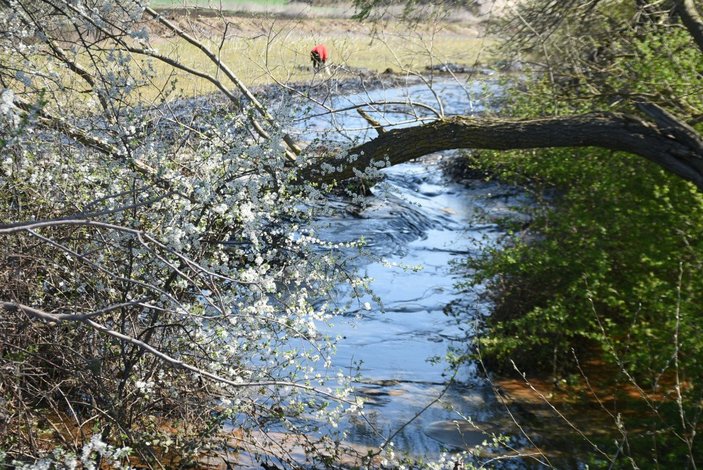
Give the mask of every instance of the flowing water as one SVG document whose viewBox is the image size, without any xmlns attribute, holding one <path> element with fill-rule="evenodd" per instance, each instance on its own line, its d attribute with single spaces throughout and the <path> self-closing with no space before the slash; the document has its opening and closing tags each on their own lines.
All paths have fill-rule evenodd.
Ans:
<svg viewBox="0 0 703 470">
<path fill-rule="evenodd" d="M 494 221 L 501 216 L 519 216 L 514 209 L 525 202 L 523 197 L 509 188 L 477 180 L 455 182 L 442 171 L 441 160 L 452 157 L 435 155 L 421 160 L 384 169 L 384 180 L 372 188 L 372 195 L 361 209 L 342 199 L 330 201 L 337 209 L 334 214 L 318 221 L 316 228 L 320 238 L 337 243 L 365 239 L 368 257 L 360 258 L 350 252 L 349 261 L 358 272 L 372 278 L 371 286 L 379 302 L 368 298 L 354 303 L 346 316 L 324 331 L 329 334 L 342 336 L 333 366 L 347 370 L 359 365 L 359 378 L 355 385 L 356 394 L 364 399 L 366 419 L 353 420 L 348 426 L 349 439 L 356 444 L 377 446 L 393 434 L 396 448 L 416 456 L 435 457 L 443 450 L 461 449 L 481 441 L 487 436 L 466 425 L 463 418 L 469 417 L 490 432 L 501 432 L 508 427 L 489 385 L 480 377 L 475 364 L 467 364 L 454 372 L 448 367 L 446 356 L 449 351 L 465 352 L 471 344 L 477 319 L 488 310 L 480 298 L 480 288 L 459 293 L 454 286 L 467 275 L 454 268 L 453 264 L 497 241 L 501 233 Z M 330 104 L 338 108 L 371 101 L 422 102 L 448 114 L 467 114 L 480 112 L 485 108 L 480 98 L 486 89 L 496 90 L 496 85 L 487 81 L 465 84 L 448 80 L 434 83 L 433 92 L 421 84 L 336 97 Z M 346 133 L 335 138 L 369 138 L 366 123 L 354 110 L 331 116 L 318 107 L 312 107 L 299 126 L 311 137 L 332 129 L 345 129 Z M 373 115 L 383 124 L 395 123 L 408 124 L 407 105 L 392 105 L 388 113 Z M 415 108 L 420 119 L 432 116 L 426 108 Z"/>
<path fill-rule="evenodd" d="M 360 364 L 356 393 L 364 399 L 368 421 L 357 420 L 349 431 L 353 442 L 374 446 L 389 436 L 410 421 L 394 438 L 396 447 L 418 456 L 436 456 L 441 450 L 463 448 L 481 441 L 487 436 L 454 422 L 468 416 L 489 432 L 501 432 L 500 414 L 491 388 L 479 375 L 475 364 L 467 364 L 456 371 L 450 370 L 445 358 L 449 351 L 464 353 L 470 347 L 478 317 L 488 310 L 480 298 L 480 289 L 458 292 L 454 286 L 465 278 L 453 265 L 472 253 L 496 242 L 501 232 L 490 220 L 507 215 L 522 201 L 514 193 L 497 185 L 476 181 L 469 185 L 454 182 L 443 173 L 437 157 L 387 168 L 384 182 L 374 187 L 370 205 L 353 216 L 341 211 L 339 217 L 320 221 L 318 229 L 323 239 L 341 243 L 365 237 L 370 256 L 357 262 L 359 272 L 372 278 L 371 288 L 380 301 L 380 306 L 369 299 L 361 299 L 348 313 L 349 319 L 338 319 L 326 333 L 342 336 L 334 362 L 335 367 L 351 369 L 354 364 Z M 364 301 L 370 301 L 371 311 L 364 308 Z"/>
</svg>

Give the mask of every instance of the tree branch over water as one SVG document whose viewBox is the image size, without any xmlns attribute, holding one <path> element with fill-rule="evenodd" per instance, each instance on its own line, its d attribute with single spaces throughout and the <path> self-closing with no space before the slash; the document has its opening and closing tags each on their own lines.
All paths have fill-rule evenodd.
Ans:
<svg viewBox="0 0 703 470">
<path fill-rule="evenodd" d="M 692 128 L 659 108 L 649 104 L 647 110 L 653 121 L 646 121 L 634 115 L 614 113 L 593 113 L 577 116 L 570 116 L 529 120 L 509 120 L 474 118 L 465 116 L 457 116 L 443 119 L 424 125 L 388 131 L 369 141 L 350 149 L 348 154 L 357 156 L 353 165 L 345 164 L 347 157 L 336 157 L 326 162 L 342 170 L 323 176 L 316 176 L 325 180 L 348 178 L 354 176 L 354 169 L 369 166 L 371 162 L 387 160 L 392 164 L 402 163 L 438 151 L 454 149 L 488 149 L 501 150 L 543 148 L 586 147 L 599 147 L 612 150 L 629 152 L 646 158 L 667 170 L 695 184 L 699 189 L 703 191 L 703 141 Z M 315 173 L 311 170 L 309 177 L 315 177 Z"/>
</svg>

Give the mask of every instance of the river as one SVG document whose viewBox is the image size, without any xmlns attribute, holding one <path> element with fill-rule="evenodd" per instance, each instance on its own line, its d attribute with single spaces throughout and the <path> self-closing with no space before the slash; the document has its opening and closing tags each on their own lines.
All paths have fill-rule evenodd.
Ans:
<svg viewBox="0 0 703 470">
<path fill-rule="evenodd" d="M 488 311 L 478 289 L 460 292 L 454 287 L 465 275 L 452 266 L 468 255 L 496 243 L 502 231 L 491 220 L 511 214 L 522 199 L 505 187 L 476 180 L 468 184 L 455 182 L 441 170 L 441 157 L 434 157 L 385 169 L 385 180 L 372 189 L 373 195 L 368 207 L 353 216 L 341 211 L 339 217 L 319 221 L 321 238 L 336 242 L 350 241 L 363 236 L 367 242 L 368 257 L 357 260 L 359 273 L 372 278 L 371 287 L 380 302 L 374 303 L 372 298 L 361 299 L 357 308 L 349 311 L 347 319 L 339 319 L 325 333 L 342 336 L 333 365 L 342 369 L 359 362 L 360 379 L 356 382 L 356 393 L 364 399 L 367 421 L 357 420 L 349 430 L 351 442 L 373 446 L 379 444 L 379 431 L 386 438 L 409 422 L 394 438 L 395 447 L 417 457 L 437 456 L 443 449 L 456 449 L 474 445 L 487 437 L 453 422 L 469 417 L 491 431 L 501 431 L 497 421 L 503 419 L 491 387 L 480 375 L 475 364 L 466 364 L 456 371 L 450 369 L 445 357 L 451 351 L 466 352 L 471 344 L 479 317 Z M 364 308 L 365 300 L 373 307 L 369 310 Z"/>
<path fill-rule="evenodd" d="M 343 197 L 330 197 L 333 214 L 318 220 L 315 228 L 321 239 L 336 243 L 365 239 L 367 256 L 359 257 L 357 252 L 349 252 L 347 262 L 360 274 L 372 278 L 371 285 L 376 301 L 369 297 L 352 303 L 353 307 L 332 326 L 323 327 L 323 333 L 341 337 L 332 367 L 348 371 L 359 366 L 354 393 L 365 401 L 364 418 L 345 423 L 349 442 L 364 447 L 376 447 L 392 435 L 395 449 L 417 458 L 437 458 L 442 451 L 466 449 L 489 437 L 467 424 L 468 417 L 485 431 L 501 433 L 511 427 L 489 384 L 479 373 L 476 364 L 469 363 L 456 370 L 450 368 L 445 356 L 451 351 L 465 352 L 471 346 L 479 317 L 487 313 L 488 307 L 481 299 L 481 288 L 460 292 L 454 286 L 467 275 L 452 267 L 468 255 L 498 242 L 502 231 L 495 222 L 499 218 L 520 214 L 514 209 L 525 203 L 525 197 L 510 188 L 481 180 L 455 181 L 442 170 L 442 163 L 456 154 L 435 155 L 382 170 L 383 180 L 371 188 L 371 194 L 360 208 Z M 431 92 L 424 83 L 335 96 L 327 104 L 337 109 L 371 101 L 421 102 L 449 114 L 481 113 L 485 108 L 481 99 L 487 89 L 497 90 L 496 82 L 482 80 L 467 84 L 446 79 L 434 82 Z M 325 134 L 328 139 L 366 139 L 373 135 L 366 123 L 354 110 L 333 115 L 325 114 L 322 107 L 312 106 L 298 124 L 301 134 L 309 138 Z M 389 114 L 373 113 L 384 126 L 390 123 L 410 124 L 406 111 L 409 106 L 393 105 Z M 416 117 L 427 118 L 433 113 L 417 107 Z"/>
</svg>

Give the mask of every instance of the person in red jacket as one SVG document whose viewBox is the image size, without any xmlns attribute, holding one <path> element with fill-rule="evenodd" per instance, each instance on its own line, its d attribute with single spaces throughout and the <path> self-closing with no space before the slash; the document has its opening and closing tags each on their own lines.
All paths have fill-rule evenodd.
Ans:
<svg viewBox="0 0 703 470">
<path fill-rule="evenodd" d="M 311 49 L 310 57 L 312 62 L 313 68 L 315 72 L 319 72 L 320 70 L 324 69 L 329 76 L 330 72 L 326 65 L 329 55 L 326 46 L 323 44 L 318 44 Z"/>
</svg>

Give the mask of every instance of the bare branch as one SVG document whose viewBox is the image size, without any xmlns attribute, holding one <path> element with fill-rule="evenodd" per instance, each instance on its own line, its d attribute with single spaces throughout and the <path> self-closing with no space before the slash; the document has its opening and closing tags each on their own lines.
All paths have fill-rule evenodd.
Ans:
<svg viewBox="0 0 703 470">
<path fill-rule="evenodd" d="M 229 67 L 221 61 L 218 55 L 214 53 L 202 43 L 165 18 L 150 7 L 146 7 L 145 12 L 152 17 L 205 54 L 225 75 L 240 91 L 252 104 L 259 114 L 271 125 L 278 129 L 278 124 L 265 107 L 251 92 L 248 88 L 232 71 Z M 286 143 L 295 154 L 299 154 L 301 150 L 289 135 L 285 135 L 284 140 Z"/>
<path fill-rule="evenodd" d="M 34 317 L 51 322 L 72 321 L 82 321 L 100 316 L 113 311 L 128 307 L 140 306 L 146 308 L 151 308 L 151 306 L 140 301 L 134 301 L 115 304 L 89 313 L 79 314 L 81 313 L 69 314 L 58 314 L 50 313 L 31 307 L 22 304 L 0 301 L 0 308 L 10 313 L 14 313 L 20 311 Z"/>
<path fill-rule="evenodd" d="M 130 336 L 120 333 L 94 321 L 85 316 L 80 321 L 103 333 L 134 345 L 155 356 L 174 367 L 187 370 L 195 373 L 213 381 L 225 384 L 235 388 L 254 387 L 289 387 L 301 389 L 317 394 L 336 401 L 348 402 L 332 394 L 307 385 L 293 382 L 273 380 L 269 381 L 241 382 L 231 380 L 196 367 L 174 358 L 146 343 Z M 0 301 L 0 307 L 6 312 L 11 314 L 22 312 L 32 317 L 51 322 L 71 321 L 76 319 L 74 315 L 62 315 L 54 314 L 24 305 L 10 302 Z M 114 305 L 112 311 L 122 306 Z M 89 316 L 93 316 L 98 312 L 94 312 Z"/>
<path fill-rule="evenodd" d="M 703 20 L 695 4 L 694 0 L 676 0 L 676 9 L 683 23 L 693 38 L 698 47 L 703 51 Z"/>
<path fill-rule="evenodd" d="M 381 124 L 366 112 L 360 107 L 356 108 L 357 113 L 371 125 L 376 131 L 380 135 L 386 132 L 386 131 Z"/>
</svg>

